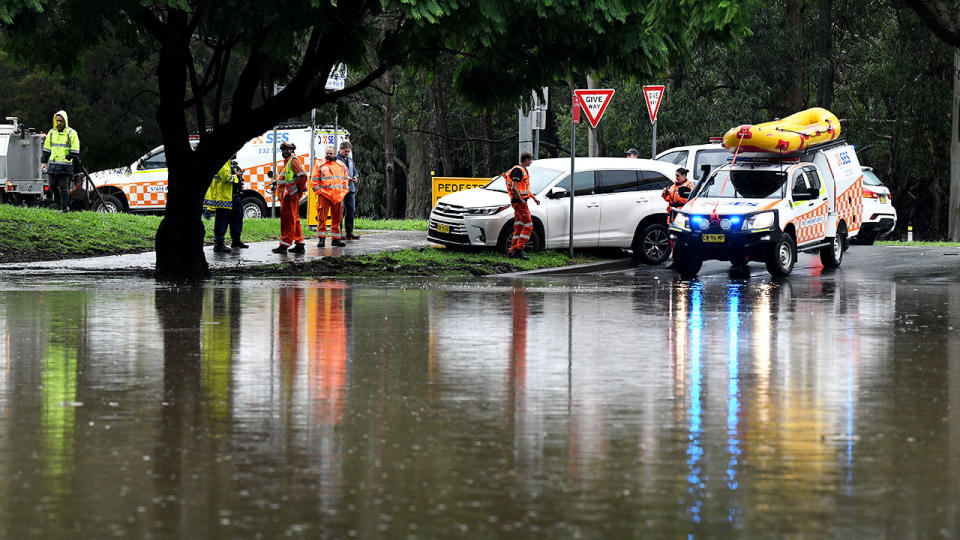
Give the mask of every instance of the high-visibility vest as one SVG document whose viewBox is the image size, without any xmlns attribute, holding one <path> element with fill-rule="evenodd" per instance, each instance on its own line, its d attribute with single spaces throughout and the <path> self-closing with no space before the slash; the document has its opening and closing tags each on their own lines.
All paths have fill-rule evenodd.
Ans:
<svg viewBox="0 0 960 540">
<path fill-rule="evenodd" d="M 233 174 L 230 165 L 230 161 L 227 161 L 214 177 L 206 193 L 203 204 L 210 210 L 223 209 L 230 209 L 232 206 L 233 184 L 239 182 L 239 178 Z"/>
<path fill-rule="evenodd" d="M 349 190 L 349 177 L 345 166 L 338 160 L 328 161 L 325 159 L 315 170 L 313 190 L 319 195 L 335 204 L 341 202 L 345 197 Z"/>
<path fill-rule="evenodd" d="M 530 180 L 528 171 L 525 168 L 518 164 L 503 174 L 506 181 L 506 185 L 508 193 L 512 198 L 512 189 L 514 183 L 510 175 L 515 169 L 519 168 L 522 173 L 522 177 L 520 181 L 516 182 L 515 186 L 519 192 L 522 199 L 526 200 L 530 198 Z"/>
<path fill-rule="evenodd" d="M 305 187 L 305 181 L 298 181 L 298 175 L 295 175 L 293 164 L 295 159 L 299 163 L 299 158 L 295 155 L 291 155 L 284 164 L 284 174 L 282 178 L 278 178 L 278 182 L 279 190 L 284 190 L 283 194 L 293 194 L 298 193 L 301 189 Z M 301 170 L 303 170 L 302 163 L 301 165 Z"/>
<path fill-rule="evenodd" d="M 686 187 L 692 190 L 694 186 L 693 181 L 687 180 L 679 185 L 675 183 L 668 188 L 668 192 L 663 198 L 668 202 L 668 206 L 677 208 L 681 207 L 686 203 L 688 199 L 681 196 L 678 191 L 680 187 Z"/>
</svg>

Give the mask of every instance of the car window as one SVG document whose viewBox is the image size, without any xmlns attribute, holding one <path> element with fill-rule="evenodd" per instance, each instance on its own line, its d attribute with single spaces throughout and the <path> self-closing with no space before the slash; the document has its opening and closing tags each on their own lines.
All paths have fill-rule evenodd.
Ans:
<svg viewBox="0 0 960 540">
<path fill-rule="evenodd" d="M 811 189 L 819 194 L 821 187 L 821 183 L 818 171 L 815 167 L 805 167 L 804 170 L 805 174 L 807 177 L 807 182 Z"/>
<path fill-rule="evenodd" d="M 639 184 L 638 171 L 634 170 L 604 170 L 596 172 L 597 193 L 611 193 L 635 191 L 639 190 Z"/>
<path fill-rule="evenodd" d="M 725 164 L 731 155 L 729 152 L 724 149 L 716 150 L 702 150 L 697 153 L 695 159 L 693 174 L 695 180 L 699 180 L 703 175 L 703 165 L 709 165 L 711 170 Z"/>
<path fill-rule="evenodd" d="M 530 192 L 535 194 L 539 193 L 549 184 L 559 176 L 561 172 L 554 169 L 545 168 L 536 165 L 532 165 L 526 169 L 530 177 Z M 500 174 L 483 188 L 486 189 L 496 191 L 506 192 L 505 181 Z"/>
<path fill-rule="evenodd" d="M 658 172 L 652 171 L 642 171 L 643 178 L 641 182 L 641 190 L 661 190 L 672 185 L 673 181 Z"/>
<path fill-rule="evenodd" d="M 143 163 L 141 167 L 138 167 L 142 170 L 161 169 L 166 168 L 165 151 L 161 150 L 143 159 Z"/>
<path fill-rule="evenodd" d="M 594 182 L 594 171 L 582 171 L 575 174 L 575 183 L 576 187 L 575 196 L 588 195 L 592 195 L 594 192 L 595 183 Z M 570 192 L 570 178 L 569 175 L 555 185 Z"/>
<path fill-rule="evenodd" d="M 867 185 L 880 186 L 884 185 L 882 182 L 872 171 L 864 170 L 863 173 L 863 184 Z"/>
<path fill-rule="evenodd" d="M 681 165 L 685 164 L 687 160 L 688 154 L 688 150 L 681 151 L 669 152 L 655 159 L 659 161 Z"/>
</svg>

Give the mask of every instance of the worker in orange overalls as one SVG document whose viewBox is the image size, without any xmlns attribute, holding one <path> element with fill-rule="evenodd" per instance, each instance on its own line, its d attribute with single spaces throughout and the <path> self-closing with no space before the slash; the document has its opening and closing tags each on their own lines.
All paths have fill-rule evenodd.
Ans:
<svg viewBox="0 0 960 540">
<path fill-rule="evenodd" d="M 534 159 L 529 152 L 523 152 L 520 157 L 520 163 L 503 174 L 510 199 L 515 215 L 514 220 L 514 227 L 509 254 L 510 258 L 529 259 L 523 252 L 525 245 L 529 241 L 533 226 L 532 218 L 529 210 L 527 200 L 532 198 L 539 206 L 540 202 L 530 191 L 530 180 L 527 168 Z"/>
<path fill-rule="evenodd" d="M 317 221 L 318 247 L 324 247 L 326 236 L 326 222 L 328 213 L 331 219 L 331 230 L 332 246 L 337 247 L 342 247 L 346 245 L 342 238 L 341 229 L 341 224 L 343 213 L 343 206 L 342 202 L 349 190 L 349 179 L 347 169 L 337 158 L 335 148 L 330 145 L 325 148 L 325 159 L 315 167 L 312 181 L 313 189 L 317 196 Z"/>
<path fill-rule="evenodd" d="M 296 146 L 289 142 L 283 142 L 278 146 L 285 161 L 283 177 L 277 179 L 278 193 L 281 198 L 281 232 L 280 245 L 272 250 L 275 253 L 301 253 L 305 251 L 299 213 L 299 202 L 302 194 L 306 192 L 307 172 L 299 158 L 295 154 Z"/>
<path fill-rule="evenodd" d="M 667 225 L 671 224 L 677 209 L 681 208 L 687 201 L 694 186 L 693 182 L 687 179 L 688 170 L 682 167 L 676 170 L 674 182 L 672 186 L 663 189 L 662 196 L 664 200 L 668 203 L 667 212 Z"/>
</svg>

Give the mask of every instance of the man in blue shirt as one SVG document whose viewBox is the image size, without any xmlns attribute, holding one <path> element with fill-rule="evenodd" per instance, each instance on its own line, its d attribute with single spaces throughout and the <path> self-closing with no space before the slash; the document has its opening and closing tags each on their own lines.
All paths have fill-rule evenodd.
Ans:
<svg viewBox="0 0 960 540">
<path fill-rule="evenodd" d="M 356 181 L 358 178 L 353 158 L 351 156 L 352 146 L 350 142 L 345 141 L 340 144 L 338 159 L 343 163 L 347 170 L 349 179 L 349 190 L 343 201 L 343 213 L 344 234 L 343 238 L 353 240 L 359 239 L 360 235 L 355 235 L 353 231 L 356 205 Z"/>
</svg>

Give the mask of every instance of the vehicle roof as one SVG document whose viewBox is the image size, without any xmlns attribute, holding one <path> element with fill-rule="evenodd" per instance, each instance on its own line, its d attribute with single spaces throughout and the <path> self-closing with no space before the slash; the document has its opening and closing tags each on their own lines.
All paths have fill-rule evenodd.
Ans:
<svg viewBox="0 0 960 540">
<path fill-rule="evenodd" d="M 726 150 L 719 141 L 715 143 L 711 143 L 673 147 L 656 154 L 658 158 L 668 153 L 677 151 L 706 150 Z"/>
<path fill-rule="evenodd" d="M 648 159 L 640 159 L 621 157 L 577 157 L 574 164 L 576 171 L 591 170 L 619 170 L 630 169 L 639 170 L 646 169 L 663 170 L 672 174 L 676 168 L 675 164 Z M 570 158 L 549 158 L 534 161 L 531 165 L 535 165 L 560 172 L 570 170 Z"/>
</svg>

